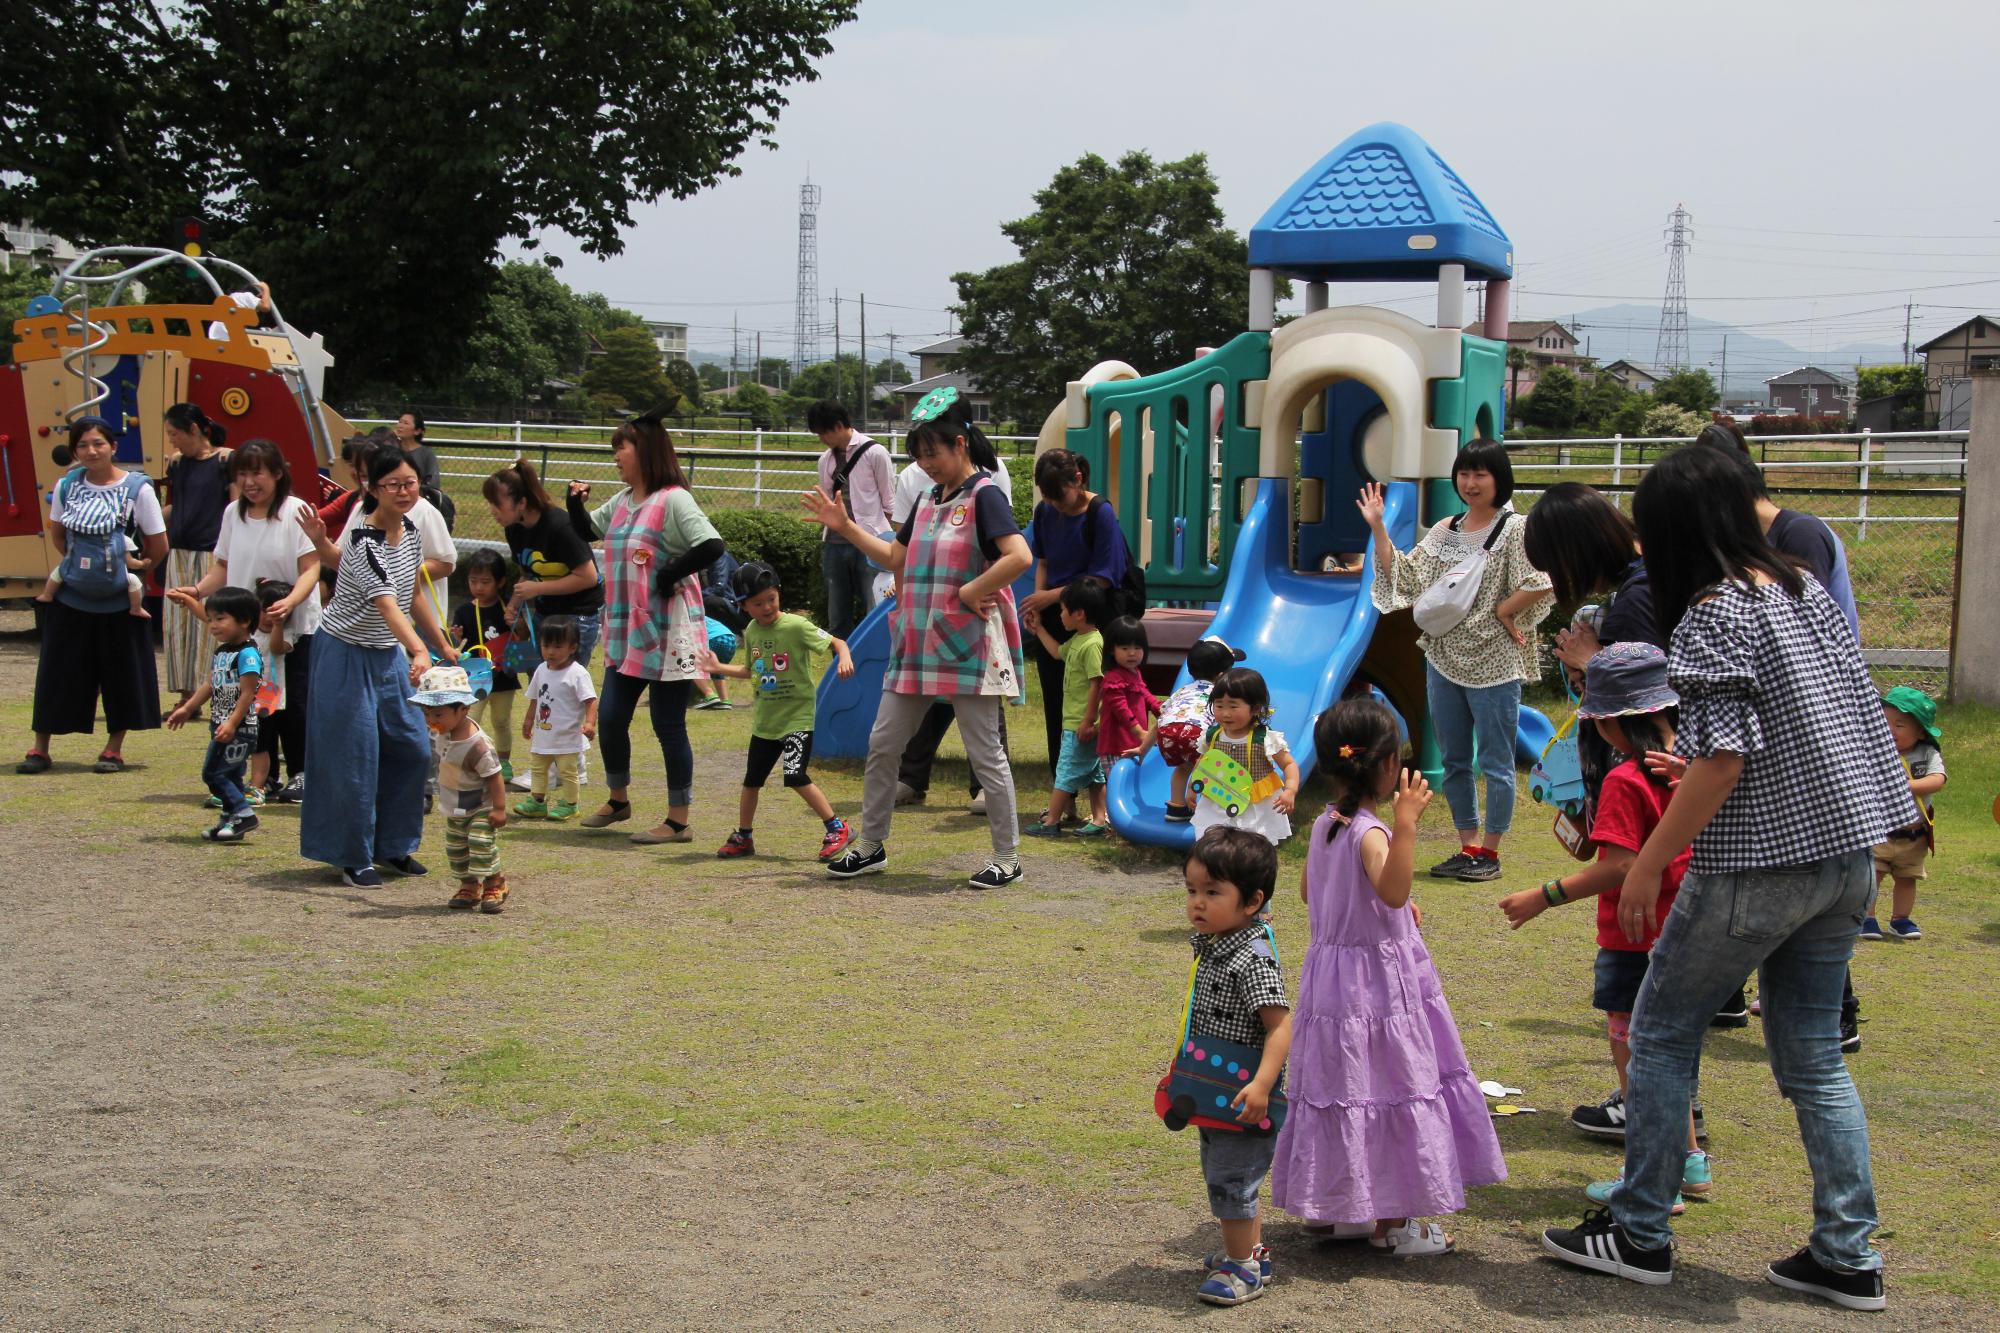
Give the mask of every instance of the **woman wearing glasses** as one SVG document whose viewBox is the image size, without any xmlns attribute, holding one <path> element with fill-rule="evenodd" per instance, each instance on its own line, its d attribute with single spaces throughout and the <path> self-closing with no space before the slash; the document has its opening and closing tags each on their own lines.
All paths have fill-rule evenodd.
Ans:
<svg viewBox="0 0 2000 1333">
<path fill-rule="evenodd" d="M 426 556 L 411 511 L 420 503 L 418 474 L 400 450 L 378 450 L 368 457 L 360 523 L 334 546 L 317 514 L 308 508 L 297 519 L 327 568 L 337 571 L 335 591 L 325 610 L 312 667 L 312 694 L 326 705 L 310 713 L 307 749 L 309 791 L 319 794 L 301 805 L 301 852 L 307 858 L 338 867 L 347 886 L 381 888 L 378 863 L 401 875 L 424 875 L 427 869 L 413 857 L 423 829 L 423 791 L 432 753 L 422 712 L 409 698 L 411 686 L 433 663 L 426 643 L 437 643 L 446 661 L 458 658 L 444 637 L 431 598 L 416 595 Z"/>
</svg>

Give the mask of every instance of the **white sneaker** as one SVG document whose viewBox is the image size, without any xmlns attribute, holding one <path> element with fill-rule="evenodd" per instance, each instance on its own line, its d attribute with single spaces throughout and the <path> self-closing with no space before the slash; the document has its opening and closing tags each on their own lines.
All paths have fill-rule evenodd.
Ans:
<svg viewBox="0 0 2000 1333">
<path fill-rule="evenodd" d="M 969 813 L 976 815 L 983 815 L 987 813 L 987 804 L 986 795 L 983 789 L 971 797 L 969 805 Z"/>
</svg>

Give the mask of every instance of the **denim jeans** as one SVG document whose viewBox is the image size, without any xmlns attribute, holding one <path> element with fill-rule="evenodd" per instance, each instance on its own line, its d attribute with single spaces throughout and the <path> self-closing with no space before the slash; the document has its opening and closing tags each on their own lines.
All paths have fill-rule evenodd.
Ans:
<svg viewBox="0 0 2000 1333">
<path fill-rule="evenodd" d="M 423 798 L 427 776 L 434 771 L 436 753 L 420 707 L 410 701 L 409 666 L 402 647 L 368 648 L 351 644 L 324 630 L 313 637 L 312 696 L 321 705 L 309 711 L 306 759 L 309 790 L 319 794 L 300 805 L 300 846 L 302 857 L 336 867 L 357 868 L 412 855 L 421 841 L 424 825 Z"/>
<path fill-rule="evenodd" d="M 1496 835 L 1510 831 L 1516 790 L 1515 747 L 1522 687 L 1518 680 L 1488 687 L 1466 687 L 1451 682 L 1426 663 L 1427 700 L 1432 724 L 1442 752 L 1444 769 L 1443 788 L 1457 831 L 1477 833 L 1481 826 L 1474 775 L 1475 737 L 1478 769 L 1486 779 L 1486 815 L 1484 829 Z"/>
<path fill-rule="evenodd" d="M 822 563 L 827 592 L 828 633 L 844 641 L 850 636 L 855 626 L 872 610 L 875 603 L 874 589 L 877 571 L 859 548 L 844 541 L 827 540 L 822 547 Z M 855 614 L 853 608 L 858 599 L 861 613 Z"/>
<path fill-rule="evenodd" d="M 1866 1116 L 1838 1045 L 1843 980 L 1873 876 L 1872 854 L 1863 849 L 1799 867 L 1686 876 L 1650 963 L 1632 1019 L 1628 1075 L 1626 1156 L 1623 1182 L 1611 1198 L 1612 1211 L 1635 1245 L 1652 1249 L 1670 1240 L 1669 1211 L 1682 1176 L 1692 1081 L 1703 1036 L 1719 1005 L 1741 986 L 1751 969 L 1760 969 L 1764 1040 L 1780 1093 L 1793 1102 L 1814 1184 L 1813 1258 L 1839 1271 L 1872 1270 L 1882 1265 L 1868 1241 L 1878 1222 L 1870 1166 Z"/>
<path fill-rule="evenodd" d="M 686 727 L 686 715 L 693 681 L 649 681 L 606 667 L 600 699 L 599 741 L 604 757 L 606 785 L 614 791 L 629 788 L 631 760 L 630 725 L 641 694 L 650 690 L 649 708 L 652 725 L 663 752 L 670 805 L 691 804 L 694 758 Z"/>
<path fill-rule="evenodd" d="M 257 731 L 254 722 L 240 729 L 227 744 L 213 737 L 207 749 L 201 776 L 211 794 L 221 801 L 223 812 L 232 818 L 252 812 L 244 787 L 246 765 L 249 756 L 256 748 Z"/>
</svg>

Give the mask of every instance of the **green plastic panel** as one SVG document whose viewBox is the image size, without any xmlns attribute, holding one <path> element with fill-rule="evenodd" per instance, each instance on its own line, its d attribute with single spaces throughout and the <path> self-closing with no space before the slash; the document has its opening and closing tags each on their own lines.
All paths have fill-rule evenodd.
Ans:
<svg viewBox="0 0 2000 1333">
<path fill-rule="evenodd" d="M 1117 473 L 1121 523 L 1145 571 L 1150 598 L 1160 600 L 1208 601 L 1221 597 L 1240 521 L 1237 502 L 1244 480 L 1258 475 L 1260 435 L 1256 425 L 1243 419 L 1243 385 L 1269 377 L 1270 337 L 1264 332 L 1246 332 L 1195 362 L 1140 379 L 1091 385 L 1088 390 L 1089 424 L 1066 431 L 1066 447 L 1090 461 L 1093 478 L 1109 475 L 1109 433 L 1118 422 L 1122 441 Z M 1204 447 L 1212 390 L 1223 389 L 1223 416 L 1218 439 L 1220 526 L 1211 524 L 1209 462 Z M 1153 475 L 1143 474 L 1143 430 L 1148 423 L 1155 432 Z M 1135 520 L 1135 497 L 1144 497 L 1145 516 L 1152 520 L 1152 549 L 1141 549 L 1144 525 Z M 1177 529 L 1181 532 L 1181 561 L 1175 559 Z M 1215 564 L 1205 559 L 1214 537 Z"/>
</svg>

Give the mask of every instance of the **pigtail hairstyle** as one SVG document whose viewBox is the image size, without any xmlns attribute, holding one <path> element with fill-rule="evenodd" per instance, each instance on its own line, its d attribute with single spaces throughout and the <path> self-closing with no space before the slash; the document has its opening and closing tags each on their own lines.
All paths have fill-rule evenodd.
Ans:
<svg viewBox="0 0 2000 1333">
<path fill-rule="evenodd" d="M 1338 701 L 1319 716 L 1313 728 L 1317 765 L 1332 778 L 1338 790 L 1332 807 L 1339 819 L 1327 835 L 1330 842 L 1340 826 L 1355 816 L 1362 801 L 1373 795 L 1372 786 L 1386 763 L 1401 752 L 1402 742 L 1394 712 L 1372 696 Z"/>
</svg>

